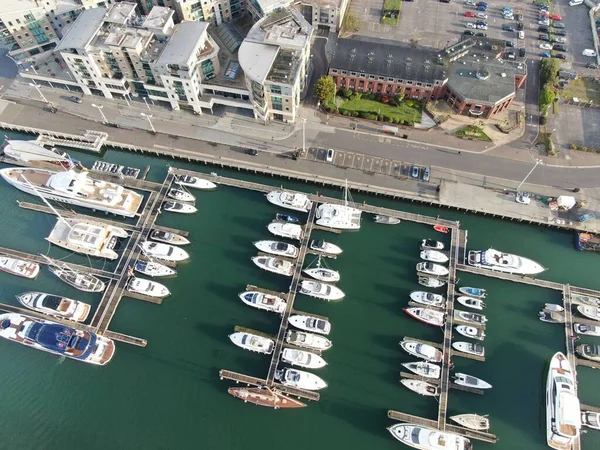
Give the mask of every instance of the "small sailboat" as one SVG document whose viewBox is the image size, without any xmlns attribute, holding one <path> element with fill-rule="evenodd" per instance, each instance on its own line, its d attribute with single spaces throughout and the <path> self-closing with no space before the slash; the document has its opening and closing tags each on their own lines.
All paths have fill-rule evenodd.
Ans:
<svg viewBox="0 0 600 450">
<path fill-rule="evenodd" d="M 345 297 L 345 293 L 336 286 L 318 281 L 308 280 L 301 280 L 299 287 L 299 292 L 306 295 L 317 298 L 330 301 L 340 301 Z"/>
<path fill-rule="evenodd" d="M 74 300 L 68 298 L 41 292 L 26 292 L 16 296 L 19 302 L 25 307 L 37 312 L 55 317 L 72 320 L 76 322 L 84 322 L 88 317 L 91 307 L 89 304 L 80 301 Z"/>
<path fill-rule="evenodd" d="M 299 223 L 299 219 L 297 217 L 285 214 L 276 213 L 276 220 L 279 221 L 290 223 Z"/>
<path fill-rule="evenodd" d="M 440 390 L 438 386 L 434 384 L 424 381 L 420 380 L 408 379 L 402 379 L 401 382 L 404 386 L 413 391 L 421 395 L 426 396 L 440 396 Z"/>
<path fill-rule="evenodd" d="M 313 391 L 321 390 L 327 387 L 327 383 L 321 378 L 311 373 L 291 368 L 283 368 L 285 369 L 275 371 L 275 379 L 285 386 Z"/>
<path fill-rule="evenodd" d="M 441 367 L 435 364 L 423 361 L 403 363 L 401 365 L 417 375 L 422 376 L 427 378 L 438 379 L 440 378 L 441 371 Z"/>
<path fill-rule="evenodd" d="M 424 308 L 404 308 L 405 313 L 419 321 L 429 325 L 436 326 L 442 326 L 445 321 L 445 313 L 442 311 L 432 309 Z"/>
<path fill-rule="evenodd" d="M 10 274 L 26 278 L 32 279 L 36 277 L 39 272 L 40 268 L 37 263 L 19 259 L 6 256 L 0 256 L 0 270 Z"/>
<path fill-rule="evenodd" d="M 289 348 L 284 348 L 281 356 L 281 360 L 286 363 L 306 368 L 316 369 L 321 368 L 327 365 L 326 361 L 320 356 L 309 351 L 293 349 Z"/>
<path fill-rule="evenodd" d="M 167 197 L 171 198 L 178 201 L 187 202 L 193 202 L 196 200 L 194 196 L 190 193 L 182 189 L 172 188 L 171 188 L 167 194 Z"/>
<path fill-rule="evenodd" d="M 303 230 L 301 226 L 297 224 L 286 223 L 276 222 L 271 222 L 267 227 L 270 232 L 276 236 L 282 237 L 290 239 L 300 240 L 303 234 Z"/>
<path fill-rule="evenodd" d="M 434 230 L 443 233 L 447 233 L 449 232 L 449 228 L 445 226 L 441 225 L 434 225 Z"/>
<path fill-rule="evenodd" d="M 158 230 L 153 230 L 150 234 L 150 239 L 160 242 L 168 244 L 180 246 L 190 244 L 190 241 L 185 237 L 175 233 Z"/>
<path fill-rule="evenodd" d="M 445 303 L 445 298 L 443 295 L 422 291 L 412 291 L 410 294 L 410 299 L 413 301 L 424 305 L 438 307 L 444 307 Z"/>
<path fill-rule="evenodd" d="M 600 308 L 598 307 L 586 305 L 578 305 L 576 309 L 580 312 L 579 313 L 588 318 L 593 320 L 600 321 Z"/>
<path fill-rule="evenodd" d="M 156 262 L 150 261 L 144 261 L 138 260 L 134 263 L 133 268 L 134 270 L 142 274 L 152 277 L 160 277 L 171 276 L 176 274 L 175 270 L 170 268 L 165 265 Z"/>
<path fill-rule="evenodd" d="M 488 389 L 492 388 L 492 385 L 478 378 L 466 374 L 460 373 L 455 373 L 453 382 L 458 385 L 480 389 Z"/>
<path fill-rule="evenodd" d="M 421 242 L 421 249 L 424 250 L 436 250 L 438 251 L 444 249 L 444 244 L 441 242 L 435 240 L 427 239 L 423 239 Z"/>
<path fill-rule="evenodd" d="M 281 313 L 285 310 L 287 303 L 282 298 L 257 291 L 247 291 L 239 294 L 240 299 L 246 304 L 255 308 L 277 313 Z"/>
<path fill-rule="evenodd" d="M 582 424 L 591 429 L 600 430 L 600 412 L 586 411 L 581 411 L 581 420 Z"/>
<path fill-rule="evenodd" d="M 419 276 L 418 279 L 418 283 L 423 286 L 431 288 L 438 288 L 443 286 L 446 284 L 446 280 L 430 277 Z"/>
<path fill-rule="evenodd" d="M 488 417 L 475 414 L 462 414 L 460 415 L 451 416 L 450 419 L 456 423 L 466 428 L 478 431 L 487 431 L 490 427 L 490 422 Z"/>
<path fill-rule="evenodd" d="M 174 182 L 179 185 L 191 188 L 206 190 L 216 189 L 217 185 L 210 181 L 200 178 L 194 176 L 184 175 L 177 175 Z"/>
<path fill-rule="evenodd" d="M 431 262 L 444 264 L 444 263 L 448 262 L 449 258 L 446 254 L 436 250 L 423 250 L 420 254 L 420 258 Z"/>
<path fill-rule="evenodd" d="M 309 247 L 310 249 L 321 253 L 326 257 L 337 256 L 342 253 L 342 249 L 338 246 L 334 244 L 327 242 L 323 240 L 311 240 Z"/>
<path fill-rule="evenodd" d="M 321 256 L 319 254 L 315 267 L 311 268 L 310 266 L 303 270 L 303 273 L 317 280 L 332 283 L 334 283 L 340 280 L 340 273 L 334 270 L 327 267 L 323 267 L 324 263 Z"/>
<path fill-rule="evenodd" d="M 290 344 L 300 347 L 321 351 L 331 348 L 332 342 L 323 336 L 311 333 L 293 330 L 288 330 L 285 337 L 285 341 Z"/>
<path fill-rule="evenodd" d="M 457 351 L 478 356 L 483 357 L 485 356 L 485 348 L 480 344 L 475 344 L 467 342 L 460 341 L 456 341 L 452 343 L 453 349 L 457 350 Z"/>
<path fill-rule="evenodd" d="M 271 254 L 291 258 L 297 258 L 299 253 L 299 249 L 293 245 L 278 241 L 269 240 L 253 241 L 253 245 L 260 251 Z"/>
<path fill-rule="evenodd" d="M 468 296 L 458 296 L 456 300 L 463 306 L 478 310 L 483 310 L 486 306 L 486 305 L 483 301 L 483 300 Z"/>
<path fill-rule="evenodd" d="M 472 287 L 461 287 L 458 291 L 466 295 L 477 298 L 484 298 L 488 295 L 485 289 L 478 288 Z"/>
<path fill-rule="evenodd" d="M 143 253 L 150 258 L 154 258 L 167 261 L 178 262 L 188 259 L 190 255 L 185 250 L 168 244 L 149 241 L 145 241 L 140 244 L 140 247 Z"/>
<path fill-rule="evenodd" d="M 271 389 L 267 387 L 231 387 L 227 389 L 229 394 L 241 400 L 261 406 L 271 407 L 275 409 L 284 408 L 296 408 L 305 407 L 306 405 L 300 401 Z"/>
<path fill-rule="evenodd" d="M 305 315 L 293 315 L 288 319 L 290 324 L 297 328 L 305 331 L 314 332 L 325 335 L 329 334 L 331 330 L 331 324 L 326 320 L 311 316 Z"/>
<path fill-rule="evenodd" d="M 135 277 L 131 277 L 127 284 L 127 290 L 130 292 L 145 295 L 150 297 L 161 298 L 168 296 L 170 292 L 167 287 L 159 283 L 149 280 L 139 278 Z"/>
<path fill-rule="evenodd" d="M 281 275 L 288 276 L 292 276 L 294 271 L 295 265 L 288 261 L 280 258 L 271 257 L 263 256 L 252 257 L 251 259 L 258 267 L 264 270 Z"/>
<path fill-rule="evenodd" d="M 43 255 L 42 255 L 48 262 L 48 268 L 50 272 L 57 276 L 61 280 L 75 288 L 84 292 L 94 293 L 103 292 L 106 286 L 104 282 L 94 275 L 81 273 L 69 268 L 67 265 L 59 263 Z"/>
<path fill-rule="evenodd" d="M 182 203 L 174 201 L 165 201 L 163 204 L 163 210 L 166 211 L 184 214 L 191 214 L 197 212 L 197 208 L 194 206 L 186 203 Z"/>
<path fill-rule="evenodd" d="M 464 325 L 459 325 L 455 327 L 455 328 L 458 333 L 466 337 L 483 341 L 485 337 L 485 333 L 482 329 L 475 327 Z"/>
<path fill-rule="evenodd" d="M 412 355 L 430 362 L 441 362 L 442 358 L 442 352 L 438 349 L 430 345 L 421 343 L 416 341 L 406 340 L 400 341 L 400 346 L 408 353 Z"/>
<path fill-rule="evenodd" d="M 454 316 L 467 322 L 479 324 L 485 324 L 488 320 L 486 316 L 476 313 L 458 310 L 454 310 Z"/>
<path fill-rule="evenodd" d="M 579 334 L 589 335 L 594 336 L 600 336 L 600 326 L 594 325 L 582 324 L 578 323 L 574 323 L 574 331 Z"/>
<path fill-rule="evenodd" d="M 440 277 L 441 276 L 446 276 L 449 274 L 449 270 L 445 267 L 438 264 L 433 263 L 429 262 L 421 262 L 416 265 L 416 270 L 423 273 Z"/>
<path fill-rule="evenodd" d="M 393 225 L 398 224 L 402 221 L 396 217 L 392 217 L 383 215 L 375 215 L 374 219 L 376 223 L 383 224 Z"/>
<path fill-rule="evenodd" d="M 266 354 L 272 354 L 274 347 L 274 341 L 268 338 L 245 332 L 236 332 L 228 336 L 230 340 L 236 345 L 244 349 L 255 352 Z"/>
</svg>

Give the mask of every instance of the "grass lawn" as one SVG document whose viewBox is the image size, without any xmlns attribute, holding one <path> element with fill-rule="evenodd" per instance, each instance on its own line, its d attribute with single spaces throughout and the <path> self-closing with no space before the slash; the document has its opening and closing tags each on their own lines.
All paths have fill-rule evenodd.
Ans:
<svg viewBox="0 0 600 450">
<path fill-rule="evenodd" d="M 383 9 L 386 10 L 401 10 L 402 0 L 385 0 Z"/>
<path fill-rule="evenodd" d="M 591 100 L 595 103 L 600 103 L 600 83 L 595 83 L 590 80 L 588 80 L 581 78 L 574 80 L 569 80 L 569 87 L 564 89 L 558 89 L 557 92 L 562 99 L 569 100 L 575 97 L 576 98 L 583 102 L 588 102 Z"/>
<path fill-rule="evenodd" d="M 454 133 L 455 136 L 462 137 L 466 137 L 478 140 L 492 142 L 491 138 L 485 134 L 483 130 L 476 126 L 472 125 L 468 125 Z"/>
<path fill-rule="evenodd" d="M 383 15 L 381 19 L 381 23 L 385 25 L 397 25 L 399 21 L 401 8 L 402 4 L 402 0 L 385 0 L 383 8 Z"/>
<path fill-rule="evenodd" d="M 359 98 L 344 101 L 340 108 L 352 111 L 378 113 L 385 116 L 389 116 L 406 122 L 417 123 L 421 123 L 421 107 L 410 107 L 403 102 L 399 106 L 395 107 L 378 101 Z"/>
</svg>

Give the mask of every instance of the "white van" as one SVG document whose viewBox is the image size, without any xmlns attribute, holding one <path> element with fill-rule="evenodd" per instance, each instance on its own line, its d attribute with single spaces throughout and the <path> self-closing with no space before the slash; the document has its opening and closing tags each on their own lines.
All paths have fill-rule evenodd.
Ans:
<svg viewBox="0 0 600 450">
<path fill-rule="evenodd" d="M 584 0 L 571 0 L 569 3 L 570 6 L 576 6 L 582 4 Z"/>
<path fill-rule="evenodd" d="M 596 51 L 592 49 L 585 49 L 584 51 L 583 49 L 582 55 L 585 56 L 593 57 L 597 56 Z"/>
</svg>

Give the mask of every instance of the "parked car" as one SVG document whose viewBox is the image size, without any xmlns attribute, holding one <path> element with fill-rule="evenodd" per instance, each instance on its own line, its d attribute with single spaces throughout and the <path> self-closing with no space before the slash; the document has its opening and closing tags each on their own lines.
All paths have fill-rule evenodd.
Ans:
<svg viewBox="0 0 600 450">
<path fill-rule="evenodd" d="M 482 12 L 478 12 L 476 16 L 478 17 L 476 18 L 483 19 L 487 19 L 488 17 L 488 15 L 487 14 Z"/>
<path fill-rule="evenodd" d="M 586 67 L 590 69 L 597 69 L 597 67 L 598 67 L 596 63 L 589 62 L 591 63 L 586 64 Z"/>
<path fill-rule="evenodd" d="M 540 55 L 540 57 L 545 58 L 550 58 L 551 56 L 552 55 L 548 52 L 541 52 Z"/>
<path fill-rule="evenodd" d="M 430 168 L 428 167 L 427 166 L 424 170 L 422 177 L 422 180 L 428 182 L 430 179 Z"/>
<path fill-rule="evenodd" d="M 558 59 L 563 60 L 567 60 L 567 56 L 565 54 L 561 53 L 554 53 L 552 57 Z"/>
<path fill-rule="evenodd" d="M 518 31 L 518 38 L 520 39 L 524 39 L 524 31 Z"/>
<path fill-rule="evenodd" d="M 326 161 L 329 162 L 333 162 L 335 153 L 334 150 L 335 149 L 328 149 L 326 156 Z"/>
<path fill-rule="evenodd" d="M 506 20 L 514 20 L 514 16 L 511 14 L 504 14 L 503 17 Z"/>
<path fill-rule="evenodd" d="M 539 43 L 539 48 L 545 50 L 550 50 L 554 47 L 550 44 L 546 43 L 541 43 L 540 45 Z"/>
<path fill-rule="evenodd" d="M 553 50 L 564 52 L 566 52 L 568 51 L 566 46 L 562 44 L 557 44 L 553 45 Z"/>
<path fill-rule="evenodd" d="M 544 10 L 545 11 L 540 11 L 538 12 L 538 16 L 541 18 L 549 18 L 550 15 L 549 12 Z"/>
<path fill-rule="evenodd" d="M 486 6 L 486 7 L 488 6 L 486 2 L 481 1 L 477 3 L 476 2 L 476 6 Z"/>
<path fill-rule="evenodd" d="M 562 16 L 561 16 L 557 14 L 554 14 L 551 16 L 550 17 L 552 20 L 561 21 L 563 20 Z"/>
<path fill-rule="evenodd" d="M 487 37 L 488 35 L 487 33 L 479 32 L 474 34 L 476 35 L 475 36 L 483 37 Z"/>
<path fill-rule="evenodd" d="M 539 26 L 538 29 L 539 32 L 545 33 L 549 33 L 550 31 L 549 27 L 547 26 Z"/>
<path fill-rule="evenodd" d="M 475 34 L 476 33 L 470 30 L 466 30 L 462 33 L 465 35 L 474 36 Z"/>
<path fill-rule="evenodd" d="M 82 99 L 80 97 L 76 96 L 71 96 L 67 99 L 75 103 L 79 103 L 78 104 L 82 103 Z"/>
<path fill-rule="evenodd" d="M 519 51 L 519 56 L 521 57 L 525 57 L 526 55 L 526 49 L 524 48 L 520 48 Z"/>
<path fill-rule="evenodd" d="M 506 41 L 505 44 L 506 47 L 515 47 L 515 43 L 512 41 Z"/>
<path fill-rule="evenodd" d="M 524 30 L 524 26 L 523 22 L 518 22 L 517 25 L 517 30 L 519 31 Z"/>
<path fill-rule="evenodd" d="M 507 50 L 503 53 L 505 53 L 505 57 L 512 60 L 516 59 L 516 52 L 513 50 Z"/>
<path fill-rule="evenodd" d="M 563 44 L 567 42 L 567 39 L 564 37 L 557 37 L 553 39 L 553 42 Z"/>
<path fill-rule="evenodd" d="M 507 24 L 503 24 L 502 26 L 502 30 L 506 31 L 513 32 L 515 31 L 515 27 L 513 25 Z"/>
<path fill-rule="evenodd" d="M 245 152 L 246 154 L 254 156 L 258 155 L 258 151 L 255 149 L 246 149 Z"/>
<path fill-rule="evenodd" d="M 420 171 L 418 166 L 412 166 L 411 171 L 411 177 L 417 179 L 419 178 Z"/>
<path fill-rule="evenodd" d="M 550 25 L 550 23 L 549 19 L 542 19 L 538 21 L 538 24 L 541 25 L 546 26 Z"/>
<path fill-rule="evenodd" d="M 583 0 L 572 0 L 569 2 L 569 6 L 575 6 L 579 5 L 583 3 Z"/>
<path fill-rule="evenodd" d="M 476 28 L 476 25 L 474 24 L 476 23 L 468 22 L 464 25 L 468 28 L 474 28 L 472 29 Z"/>
<path fill-rule="evenodd" d="M 563 29 L 565 28 L 565 24 L 561 22 L 553 22 L 552 26 L 555 28 L 559 29 Z"/>
<path fill-rule="evenodd" d="M 475 13 L 467 11 L 467 12 L 464 13 L 464 16 L 469 18 L 473 18 L 476 17 Z"/>
<path fill-rule="evenodd" d="M 483 12 L 487 11 L 487 6 L 483 5 L 479 5 L 481 6 L 477 6 L 477 10 L 479 11 L 483 11 Z"/>
<path fill-rule="evenodd" d="M 557 29 L 553 31 L 554 35 L 559 36 L 566 36 L 567 34 L 566 30 L 558 29 Z"/>
<path fill-rule="evenodd" d="M 540 34 L 538 38 L 538 40 L 550 42 L 550 38 L 549 35 L 545 34 Z"/>
<path fill-rule="evenodd" d="M 484 23 L 477 23 L 476 26 L 476 28 L 482 30 L 486 30 L 488 29 L 488 25 Z"/>
<path fill-rule="evenodd" d="M 466 0 L 465 3 L 467 5 L 471 6 L 475 6 L 475 2 L 472 0 Z"/>
<path fill-rule="evenodd" d="M 595 50 L 591 49 L 584 49 L 582 53 L 583 56 L 596 57 L 597 55 Z"/>
</svg>

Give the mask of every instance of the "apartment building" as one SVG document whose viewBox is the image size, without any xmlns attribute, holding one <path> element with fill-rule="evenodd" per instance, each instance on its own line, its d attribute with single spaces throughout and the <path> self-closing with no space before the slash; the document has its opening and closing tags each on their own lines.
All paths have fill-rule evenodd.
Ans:
<svg viewBox="0 0 600 450">
<path fill-rule="evenodd" d="M 33 63 L 48 56 L 48 52 L 52 51 L 57 46 L 65 28 L 75 20 L 80 12 L 86 9 L 111 5 L 115 0 L 0 0 L 0 45 L 9 49 L 9 55 L 17 64 L 22 65 Z"/>
<path fill-rule="evenodd" d="M 256 22 L 275 11 L 281 10 L 286 8 L 292 4 L 292 0 L 246 0 L 246 3 L 248 12 L 254 21 Z"/>
<path fill-rule="evenodd" d="M 292 8 L 276 10 L 256 22 L 244 40 L 239 50 L 239 61 L 245 75 L 246 85 L 250 95 L 256 118 L 287 122 L 295 122 L 300 104 L 300 95 L 307 83 L 307 72 L 310 61 L 310 53 L 313 28 L 298 11 Z"/>
<path fill-rule="evenodd" d="M 340 29 L 349 4 L 351 0 L 301 0 L 295 2 L 294 5 L 303 15 L 306 20 L 312 24 L 313 28 L 332 32 L 336 32 Z"/>
<path fill-rule="evenodd" d="M 151 9 L 155 6 L 162 6 L 172 8 L 175 12 L 175 22 L 188 21 L 202 21 L 216 25 L 229 22 L 234 19 L 239 18 L 246 12 L 246 6 L 244 0 L 137 0 L 144 14 L 148 14 Z"/>
</svg>

